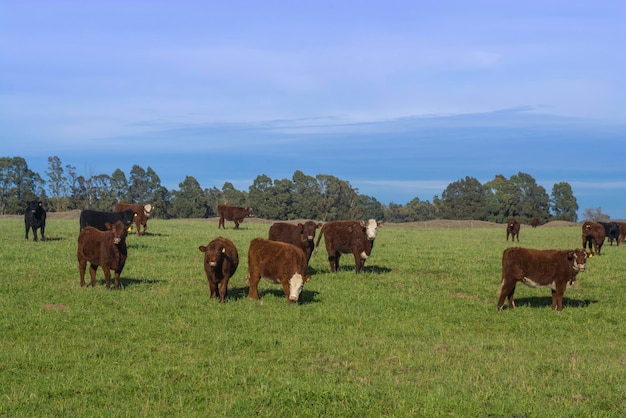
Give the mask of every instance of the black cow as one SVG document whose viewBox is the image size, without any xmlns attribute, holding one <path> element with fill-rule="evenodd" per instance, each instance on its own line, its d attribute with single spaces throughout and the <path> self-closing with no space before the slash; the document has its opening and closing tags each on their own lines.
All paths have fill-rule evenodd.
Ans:
<svg viewBox="0 0 626 418">
<path fill-rule="evenodd" d="M 615 222 L 597 222 L 604 227 L 606 238 L 612 246 L 613 241 L 614 239 L 619 247 L 620 230 L 620 226 Z"/>
<path fill-rule="evenodd" d="M 90 226 L 102 231 L 107 231 L 106 223 L 113 224 L 118 220 L 122 222 L 124 226 L 128 228 L 133 222 L 136 213 L 131 209 L 119 212 L 107 212 L 91 210 L 83 210 L 80 214 L 80 231 L 82 231 L 85 227 Z"/>
<path fill-rule="evenodd" d="M 41 201 L 38 202 L 34 200 L 28 202 L 28 205 L 26 209 L 24 218 L 25 224 L 25 239 L 29 240 L 28 239 L 29 230 L 32 229 L 33 233 L 33 237 L 34 241 L 38 241 L 37 229 L 41 229 L 41 239 L 45 241 L 45 232 L 46 212 L 43 207 Z"/>
</svg>

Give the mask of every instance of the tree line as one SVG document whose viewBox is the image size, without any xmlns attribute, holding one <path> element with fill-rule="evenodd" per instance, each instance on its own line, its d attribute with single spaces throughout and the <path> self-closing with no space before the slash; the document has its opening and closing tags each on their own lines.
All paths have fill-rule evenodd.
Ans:
<svg viewBox="0 0 626 418">
<path fill-rule="evenodd" d="M 48 169 L 44 177 L 28 168 L 26 160 L 21 157 L 0 157 L 0 214 L 24 214 L 25 202 L 40 199 L 48 210 L 54 212 L 90 209 L 109 211 L 119 202 L 140 203 L 151 203 L 154 209 L 151 216 L 162 218 L 199 218 L 216 216 L 218 204 L 225 203 L 238 206 L 251 206 L 259 218 L 279 220 L 312 219 L 327 221 L 342 219 L 364 219 L 373 218 L 390 222 L 410 222 L 440 219 L 469 220 L 480 220 L 503 223 L 512 216 L 525 224 L 535 217 L 542 223 L 552 220 L 577 221 L 578 204 L 569 184 L 565 182 L 554 184 L 550 195 L 528 174 L 521 172 L 508 178 L 500 174 L 484 184 L 469 176 L 449 184 L 440 196 L 434 196 L 433 201 L 423 201 L 416 197 L 405 205 L 392 203 L 385 205 L 372 196 L 361 194 L 346 181 L 328 174 L 308 175 L 297 169 L 290 179 L 272 179 L 264 174 L 258 175 L 247 191 L 238 190 L 228 181 L 221 187 L 203 188 L 193 176 L 186 176 L 177 189 L 170 190 L 163 186 L 157 173 L 150 167 L 133 166 L 127 176 L 120 168 L 109 174 L 100 174 L 87 177 L 78 173 L 75 167 L 69 164 L 64 165 L 58 156 L 48 157 Z"/>
</svg>

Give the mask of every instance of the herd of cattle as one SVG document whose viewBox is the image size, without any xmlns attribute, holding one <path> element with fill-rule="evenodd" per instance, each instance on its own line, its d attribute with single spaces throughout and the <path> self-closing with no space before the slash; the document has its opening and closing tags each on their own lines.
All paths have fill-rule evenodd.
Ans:
<svg viewBox="0 0 626 418">
<path fill-rule="evenodd" d="M 363 271 L 365 262 L 371 254 L 380 222 L 370 218 L 367 222 L 348 220 L 330 221 L 323 224 L 310 221 L 296 224 L 279 221 L 271 225 L 267 239 L 257 238 L 251 240 L 248 251 L 248 271 L 246 283 L 250 298 L 258 300 L 258 283 L 262 277 L 282 286 L 288 302 L 301 302 L 303 285 L 312 278 L 306 274 L 311 256 L 317 249 L 323 235 L 331 272 L 338 272 L 341 254 L 353 254 L 356 274 Z M 510 310 L 514 308 L 514 292 L 518 281 L 532 288 L 548 287 L 552 292 L 552 308 L 561 311 L 564 291 L 575 283 L 577 273 L 586 270 L 586 260 L 594 255 L 600 255 L 605 239 L 619 246 L 626 237 L 626 222 L 597 222 L 585 221 L 582 226 L 582 249 L 566 250 L 541 250 L 518 247 L 511 247 L 504 250 L 502 258 L 502 277 L 499 289 L 497 308 L 502 311 L 506 299 Z M 90 264 L 89 272 L 92 286 L 96 286 L 96 273 L 101 266 L 105 277 L 106 288 L 110 288 L 112 270 L 114 273 L 114 289 L 119 289 L 119 278 L 127 258 L 126 238 L 134 222 L 139 236 L 145 234 L 152 206 L 120 203 L 110 212 L 87 210 L 81 211 L 77 254 L 81 286 L 85 286 L 86 265 Z M 237 248 L 230 239 L 219 237 L 198 248 L 204 255 L 204 270 L 209 286 L 211 299 L 218 297 L 221 304 L 227 296 L 229 280 L 237 270 L 239 259 Z M 34 240 L 38 241 L 37 230 L 41 230 L 41 239 L 45 240 L 46 213 L 41 202 L 29 201 L 25 214 L 25 238 L 28 239 L 29 230 L 33 230 Z M 219 228 L 225 228 L 224 221 L 234 221 L 236 230 L 246 217 L 254 216 L 253 208 L 224 205 L 218 205 Z M 512 217 L 506 224 L 506 240 L 519 241 L 520 223 Z M 539 222 L 534 218 L 530 225 L 535 228 Z M 319 228 L 320 232 L 315 244 L 315 235 Z"/>
</svg>

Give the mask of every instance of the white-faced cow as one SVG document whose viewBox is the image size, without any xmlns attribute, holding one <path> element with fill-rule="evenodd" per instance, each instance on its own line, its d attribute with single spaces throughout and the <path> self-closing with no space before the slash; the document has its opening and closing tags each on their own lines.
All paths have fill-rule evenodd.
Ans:
<svg viewBox="0 0 626 418">
<path fill-rule="evenodd" d="M 85 286 L 85 274 L 87 262 L 91 263 L 89 269 L 92 287 L 96 286 L 96 273 L 98 266 L 101 266 L 106 280 L 106 288 L 110 288 L 111 269 L 114 271 L 114 289 L 119 289 L 119 278 L 125 264 L 127 257 L 127 246 L 125 241 L 128 231 L 128 226 L 118 220 L 112 224 L 106 223 L 107 231 L 101 231 L 93 227 L 88 226 L 81 231 L 78 237 L 78 242 L 77 257 L 79 265 L 80 281 L 81 286 Z"/>
<path fill-rule="evenodd" d="M 516 237 L 517 237 L 517 241 L 519 242 L 519 238 L 520 224 L 515 218 L 510 218 L 507 223 L 506 234 L 506 238 L 507 242 L 510 234 L 511 236 L 512 242 L 514 242 Z"/>
<path fill-rule="evenodd" d="M 306 256 L 300 248 L 291 244 L 259 238 L 255 238 L 250 243 L 248 254 L 248 272 L 246 284 L 249 288 L 249 298 L 258 300 L 258 286 L 261 276 L 274 283 L 282 285 L 288 304 L 295 301 L 302 302 L 302 291 L 304 283 L 309 281 L 311 277 L 306 275 L 307 265 Z"/>
<path fill-rule="evenodd" d="M 42 202 L 38 202 L 34 200 L 28 202 L 28 205 L 26 209 L 24 218 L 25 224 L 25 239 L 28 240 L 29 229 L 32 229 L 33 235 L 33 240 L 38 241 L 37 229 L 40 229 L 41 233 L 41 239 L 45 241 L 45 236 L 46 212 L 42 205 Z"/>
<path fill-rule="evenodd" d="M 199 246 L 199 250 L 204 253 L 204 270 L 209 284 L 210 292 L 210 298 L 215 298 L 219 287 L 219 295 L 220 303 L 223 303 L 227 295 L 228 285 L 229 279 L 233 276 L 237 269 L 239 261 L 238 251 L 232 241 L 226 238 L 218 237 L 213 240 L 206 246 Z"/>
<path fill-rule="evenodd" d="M 546 287 L 552 290 L 552 309 L 563 310 L 562 302 L 564 291 L 574 284 L 577 273 L 585 270 L 586 262 L 589 255 L 584 249 L 566 250 L 542 250 L 513 247 L 504 250 L 502 260 L 502 278 L 499 290 L 498 310 L 502 310 L 506 298 L 508 298 L 509 309 L 514 309 L 514 294 L 516 285 L 519 281 L 532 288 Z"/>
<path fill-rule="evenodd" d="M 239 224 L 243 222 L 244 218 L 254 216 L 252 208 L 248 207 L 242 207 L 219 204 L 218 209 L 219 220 L 218 229 L 221 228 L 225 229 L 224 222 L 225 220 L 232 221 L 235 223 L 234 229 L 239 229 Z"/>
<path fill-rule="evenodd" d="M 121 212 L 110 212 L 90 210 L 83 210 L 80 214 L 80 230 L 82 231 L 85 227 L 90 226 L 102 231 L 106 231 L 107 229 L 106 223 L 112 224 L 119 220 L 127 227 L 131 226 L 135 217 L 135 213 L 132 209 L 128 209 Z"/>
<path fill-rule="evenodd" d="M 134 212 L 134 221 L 136 228 L 138 236 L 144 235 L 146 231 L 147 227 L 147 221 L 151 213 L 152 208 L 152 204 L 144 204 L 146 205 L 139 204 L 119 203 L 114 207 L 114 212 L 122 212 L 129 209 Z"/>
<path fill-rule="evenodd" d="M 307 222 L 295 224 L 284 222 L 276 222 L 270 227 L 268 237 L 270 240 L 288 243 L 298 246 L 304 251 L 308 262 L 315 247 L 314 242 L 316 229 L 322 227 L 321 223 L 316 223 L 312 221 L 305 221 Z"/>
<path fill-rule="evenodd" d="M 322 236 L 324 236 L 331 272 L 336 273 L 339 268 L 339 262 L 341 254 L 353 254 L 355 262 L 355 271 L 357 274 L 362 271 L 366 260 L 371 254 L 375 239 L 377 235 L 377 230 L 383 223 L 378 223 L 375 219 L 371 219 L 366 223 L 363 221 L 341 220 L 328 222 L 323 225 L 316 243 L 317 248 Z"/>
<path fill-rule="evenodd" d="M 601 255 L 601 249 L 604 243 L 605 237 L 605 232 L 604 227 L 600 224 L 595 222 L 589 221 L 585 221 L 582 226 L 582 243 L 583 249 L 589 248 L 589 251 L 594 251 L 596 255 Z"/>
</svg>

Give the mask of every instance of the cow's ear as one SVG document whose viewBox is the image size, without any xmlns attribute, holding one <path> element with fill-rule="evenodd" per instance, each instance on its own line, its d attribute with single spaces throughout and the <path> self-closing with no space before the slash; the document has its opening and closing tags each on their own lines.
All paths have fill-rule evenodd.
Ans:
<svg viewBox="0 0 626 418">
<path fill-rule="evenodd" d="M 377 226 L 380 227 L 384 225 L 384 222 L 377 222 Z"/>
<path fill-rule="evenodd" d="M 206 252 L 207 251 L 207 247 L 203 246 L 199 246 L 198 249 L 199 247 L 199 251 L 204 252 Z"/>
<path fill-rule="evenodd" d="M 324 225 L 321 223 L 319 223 L 316 225 L 316 229 L 318 229 L 322 227 Z"/>
<path fill-rule="evenodd" d="M 360 221 L 360 225 L 361 227 L 365 227 L 365 222 L 364 221 Z"/>
<path fill-rule="evenodd" d="M 112 229 L 112 225 L 108 222 L 105 222 L 105 227 L 107 230 L 111 230 Z"/>
</svg>

